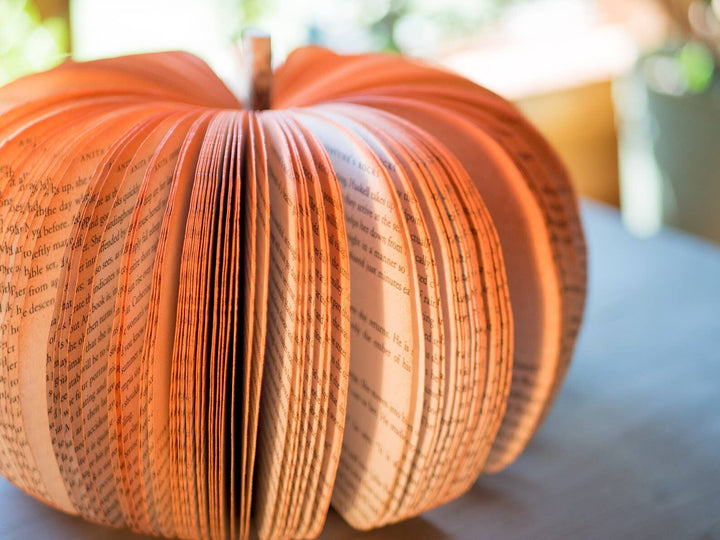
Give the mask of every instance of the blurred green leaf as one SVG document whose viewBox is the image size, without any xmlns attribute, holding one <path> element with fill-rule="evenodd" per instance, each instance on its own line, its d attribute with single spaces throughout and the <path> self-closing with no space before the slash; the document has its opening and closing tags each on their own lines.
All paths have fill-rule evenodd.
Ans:
<svg viewBox="0 0 720 540">
<path fill-rule="evenodd" d="M 712 55 L 704 45 L 694 42 L 690 42 L 683 46 L 677 54 L 677 60 L 679 64 L 681 76 L 685 85 L 687 91 L 693 93 L 702 93 L 708 89 L 712 81 L 715 65 Z"/>
<path fill-rule="evenodd" d="M 68 29 L 66 21 L 57 17 L 41 20 L 36 4 L 29 0 L 0 0 L 0 84 L 4 84 L 15 78 L 37 71 L 47 69 L 60 62 L 67 52 L 68 42 Z"/>
</svg>

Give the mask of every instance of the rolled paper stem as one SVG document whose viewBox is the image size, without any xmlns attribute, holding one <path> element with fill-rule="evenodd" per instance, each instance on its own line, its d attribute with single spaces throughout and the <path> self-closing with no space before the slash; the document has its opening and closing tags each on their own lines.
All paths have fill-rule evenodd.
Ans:
<svg viewBox="0 0 720 540">
<path fill-rule="evenodd" d="M 247 100 L 246 107 L 250 109 L 259 110 L 270 109 L 270 103 L 272 84 L 271 45 L 270 35 L 266 32 L 255 29 L 245 29 L 242 36 L 242 49 L 244 80 L 246 87 L 245 95 Z"/>
</svg>

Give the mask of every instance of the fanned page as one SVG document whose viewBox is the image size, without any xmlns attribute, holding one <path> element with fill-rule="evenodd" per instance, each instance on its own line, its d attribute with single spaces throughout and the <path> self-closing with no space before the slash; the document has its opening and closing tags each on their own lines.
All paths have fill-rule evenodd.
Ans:
<svg viewBox="0 0 720 540">
<path fill-rule="evenodd" d="M 569 179 L 552 149 L 507 101 L 461 77 L 396 55 L 341 56 L 315 46 L 294 51 L 274 74 L 269 110 L 245 108 L 201 60 L 182 51 L 67 63 L 0 87 L 0 474 L 31 495 L 56 508 L 100 524 L 171 538 L 313 538 L 321 533 L 330 505 L 356 529 L 370 529 L 409 518 L 462 495 L 482 473 L 501 470 L 521 453 L 547 413 L 566 372 L 581 321 L 585 296 L 586 256 L 577 204 Z"/>
</svg>

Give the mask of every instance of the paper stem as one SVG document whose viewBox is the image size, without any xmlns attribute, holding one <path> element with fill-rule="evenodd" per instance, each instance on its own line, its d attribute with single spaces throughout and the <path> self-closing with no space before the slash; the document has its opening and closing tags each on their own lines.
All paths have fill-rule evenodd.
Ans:
<svg viewBox="0 0 720 540">
<path fill-rule="evenodd" d="M 242 48 L 243 66 L 247 100 L 247 108 L 257 110 L 269 109 L 272 86 L 271 43 L 270 35 L 266 32 L 255 29 L 245 29 L 242 35 Z"/>
</svg>

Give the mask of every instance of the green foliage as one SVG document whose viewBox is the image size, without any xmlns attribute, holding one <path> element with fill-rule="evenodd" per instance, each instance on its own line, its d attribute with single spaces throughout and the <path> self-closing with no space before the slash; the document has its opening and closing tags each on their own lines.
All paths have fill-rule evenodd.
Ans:
<svg viewBox="0 0 720 540">
<path fill-rule="evenodd" d="M 272 4 L 271 0 L 219 0 L 224 15 L 230 27 L 229 34 L 232 41 L 236 41 L 241 36 L 243 29 L 253 26 L 263 14 L 267 13 Z"/>
<path fill-rule="evenodd" d="M 297 18 L 286 20 L 288 28 L 299 25 L 305 29 L 305 41 L 343 50 L 353 50 L 356 43 L 358 50 L 379 50 L 397 52 L 423 52 L 423 48 L 430 50 L 439 42 L 454 42 L 476 34 L 480 28 L 497 18 L 504 9 L 519 0 L 310 0 L 302 4 L 304 9 L 297 10 L 297 0 L 217 0 L 220 4 L 224 19 L 231 28 L 229 34 L 235 40 L 244 27 L 253 26 L 269 19 L 282 20 L 286 12 L 300 14 Z"/>
<path fill-rule="evenodd" d="M 46 69 L 60 62 L 67 51 L 68 42 L 67 25 L 62 19 L 54 18 L 41 19 L 35 3 L 29 0 L 0 0 L 0 85 L 26 74 Z"/>
<path fill-rule="evenodd" d="M 715 66 L 713 58 L 710 52 L 705 46 L 695 42 L 689 42 L 678 51 L 676 58 L 679 65 L 680 74 L 686 90 L 691 93 L 701 93 L 707 90 L 712 82 Z"/>
</svg>

